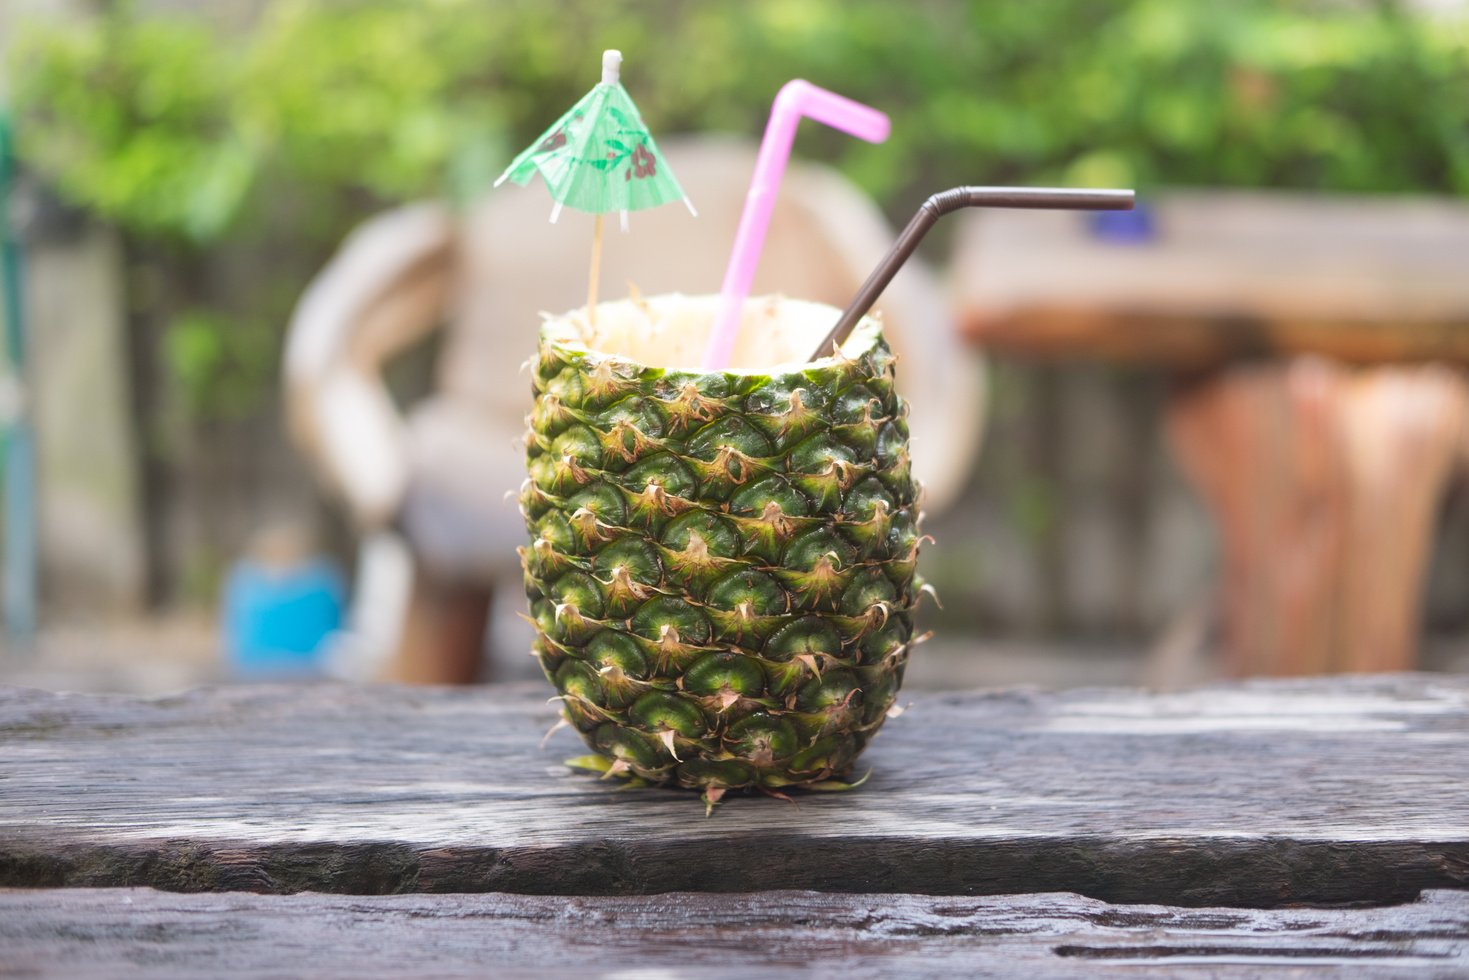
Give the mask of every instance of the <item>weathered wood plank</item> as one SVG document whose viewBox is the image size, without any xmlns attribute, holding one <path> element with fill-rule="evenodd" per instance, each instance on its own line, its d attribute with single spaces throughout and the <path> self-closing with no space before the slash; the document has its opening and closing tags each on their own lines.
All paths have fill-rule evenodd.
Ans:
<svg viewBox="0 0 1469 980">
<path fill-rule="evenodd" d="M 974 895 L 1068 890 L 1108 901 L 1251 906 L 1404 901 L 1424 888 L 1469 886 L 1469 677 L 1401 675 L 1243 684 L 1165 696 L 1110 690 L 1044 694 L 1025 690 L 920 697 L 886 728 L 863 761 L 875 773 L 860 791 L 801 796 L 798 806 L 765 798 L 733 799 L 706 821 L 692 795 L 668 790 L 626 791 L 564 769 L 559 760 L 583 750 L 565 730 L 537 746 L 554 713 L 541 687 L 438 690 L 322 686 L 229 688 L 158 700 L 13 691 L 0 693 L 0 886 L 152 885 L 179 891 L 506 892 L 582 895 L 789 889 Z"/>
<path fill-rule="evenodd" d="M 348 897 L 332 896 L 178 895 L 143 889 L 0 891 L 0 973 L 42 976 L 168 977 L 277 975 L 394 976 L 612 975 L 725 977 L 827 975 L 848 977 L 1093 976 L 1150 969 L 1169 976 L 1255 976 L 1265 966 L 1305 967 L 1314 976 L 1449 975 L 1469 971 L 1469 892 L 1436 891 L 1411 904 L 1383 908 L 1258 910 L 1113 905 L 1064 893 L 980 898 L 774 892 L 720 896 L 684 893 L 632 897 L 568 898 L 510 895 Z"/>
</svg>

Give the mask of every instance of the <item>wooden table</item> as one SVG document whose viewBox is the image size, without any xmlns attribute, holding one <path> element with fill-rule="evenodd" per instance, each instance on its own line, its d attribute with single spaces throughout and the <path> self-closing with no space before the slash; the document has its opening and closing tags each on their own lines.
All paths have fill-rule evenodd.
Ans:
<svg viewBox="0 0 1469 980">
<path fill-rule="evenodd" d="M 1234 685 L 1163 696 L 1116 690 L 979 692 L 917 696 L 864 756 L 873 778 L 854 793 L 730 799 L 708 820 L 692 793 L 624 790 L 565 769 L 559 760 L 584 750 L 565 730 L 537 745 L 555 717 L 542 686 L 445 690 L 323 686 L 226 688 L 155 700 L 0 690 L 0 975 L 187 976 L 225 972 L 372 975 L 661 970 L 665 974 L 1080 975 L 1153 967 L 1168 975 L 1250 975 L 1262 965 L 1285 964 L 1338 972 L 1469 971 L 1469 677 L 1399 675 Z"/>
<path fill-rule="evenodd" d="M 1154 239 L 1136 243 L 1109 243 L 1086 233 L 1086 216 L 1065 212 L 973 212 L 959 219 L 952 274 L 958 288 L 962 330 L 970 339 L 997 350 L 1048 358 L 1092 358 L 1199 371 L 1247 358 L 1318 354 L 1360 365 L 1437 361 L 1469 366 L 1469 278 L 1462 273 L 1469 248 L 1469 203 L 1447 198 L 1340 196 L 1269 192 L 1174 191 L 1147 200 L 1154 216 Z"/>
<path fill-rule="evenodd" d="M 1222 547 L 1221 600 L 1226 666 L 1239 675 L 1402 670 L 1416 666 L 1422 593 L 1441 498 L 1469 450 L 1469 388 L 1462 371 L 1469 363 L 1469 204 L 1457 200 L 1215 191 L 1165 193 L 1152 200 L 1156 236 L 1141 243 L 1113 243 L 1089 234 L 1084 216 L 1066 213 L 976 212 L 961 219 L 952 269 L 965 336 L 995 353 L 1030 358 L 1092 359 L 1154 366 L 1177 379 L 1166 410 L 1167 434 L 1177 459 L 1210 508 Z"/>
</svg>

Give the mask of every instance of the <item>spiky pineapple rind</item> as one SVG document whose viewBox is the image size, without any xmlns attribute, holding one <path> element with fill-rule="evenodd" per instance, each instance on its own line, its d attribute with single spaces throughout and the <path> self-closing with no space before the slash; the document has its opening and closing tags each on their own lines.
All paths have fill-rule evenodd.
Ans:
<svg viewBox="0 0 1469 980">
<path fill-rule="evenodd" d="M 519 498 L 533 540 L 521 553 L 540 663 L 559 691 L 564 716 L 606 764 L 605 773 L 700 790 L 711 807 L 728 789 L 835 788 L 893 707 L 912 637 L 919 513 L 907 455 L 905 406 L 893 387 L 893 357 L 875 323 L 867 322 L 846 349 L 861 352 L 772 374 L 691 372 L 649 367 L 589 350 L 545 328 L 533 375 L 534 406 L 526 439 L 529 476 Z"/>
</svg>

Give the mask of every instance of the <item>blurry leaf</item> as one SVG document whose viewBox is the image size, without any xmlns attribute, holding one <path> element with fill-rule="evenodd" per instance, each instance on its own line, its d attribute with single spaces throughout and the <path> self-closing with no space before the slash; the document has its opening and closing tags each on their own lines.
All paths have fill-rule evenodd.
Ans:
<svg viewBox="0 0 1469 980">
<path fill-rule="evenodd" d="M 242 417 L 258 411 L 260 399 L 274 374 L 278 356 L 278 332 L 271 324 L 248 318 L 229 317 L 208 309 L 194 309 L 172 319 L 164 336 L 164 359 L 190 413 L 199 419 L 218 419 Z"/>
<path fill-rule="evenodd" d="M 1082 155 L 1065 170 L 1063 179 L 1066 184 L 1078 186 L 1109 187 L 1127 187 L 1138 183 L 1137 171 L 1125 155 L 1114 151 L 1097 151 Z"/>
<path fill-rule="evenodd" d="M 1057 488 L 1046 480 L 1038 478 L 1023 479 L 1020 486 L 1013 491 L 1008 502 L 1008 514 L 1011 521 L 1025 536 L 1033 540 L 1041 538 L 1054 526 L 1057 512 Z"/>
<path fill-rule="evenodd" d="M 205 391 L 221 368 L 224 357 L 224 334 L 218 320 L 206 312 L 196 311 L 178 318 L 171 324 L 165 336 L 164 347 L 165 357 L 173 375 L 197 398 L 201 392 Z"/>
<path fill-rule="evenodd" d="M 229 140 L 221 144 L 198 175 L 197 182 L 189 190 L 186 210 L 182 216 L 185 230 L 192 239 L 207 241 L 221 236 L 241 207 L 255 175 L 256 156 L 241 140 Z"/>
</svg>

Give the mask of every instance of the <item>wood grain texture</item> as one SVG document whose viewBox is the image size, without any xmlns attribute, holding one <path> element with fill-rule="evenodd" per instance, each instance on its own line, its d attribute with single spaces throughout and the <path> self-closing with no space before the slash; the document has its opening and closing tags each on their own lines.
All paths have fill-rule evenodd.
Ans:
<svg viewBox="0 0 1469 980">
<path fill-rule="evenodd" d="M 0 885 L 31 887 L 149 885 L 178 891 L 475 892 L 593 895 L 800 889 L 968 895 L 1069 891 L 1112 902 L 1254 906 L 1406 901 L 1425 888 L 1469 887 L 1469 677 L 1395 675 L 1240 684 L 1161 697 L 1110 689 L 1049 694 L 1023 690 L 915 696 L 910 710 L 890 722 L 861 762 L 874 770 L 868 785 L 848 794 L 802 794 L 797 805 L 761 797 L 731 799 L 706 821 L 693 794 L 674 790 L 627 791 L 565 769 L 559 761 L 585 749 L 566 731 L 537 746 L 555 716 L 544 686 L 444 690 L 327 686 L 226 688 L 155 700 L 11 690 L 0 692 Z"/>
<path fill-rule="evenodd" d="M 490 895 L 351 897 L 332 896 L 178 895 L 143 889 L 0 891 L 0 975 L 81 977 L 312 976 L 561 976 L 718 977 L 783 976 L 904 977 L 1009 976 L 1086 977 L 1145 972 L 1173 977 L 1257 976 L 1266 967 L 1288 967 L 1317 976 L 1451 976 L 1469 971 L 1469 892 L 1435 891 L 1412 903 L 1388 908 L 1257 910 L 1112 905 L 1064 893 L 978 898 L 774 892 L 720 896 L 687 893 L 603 898 Z"/>
</svg>

